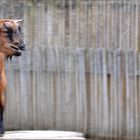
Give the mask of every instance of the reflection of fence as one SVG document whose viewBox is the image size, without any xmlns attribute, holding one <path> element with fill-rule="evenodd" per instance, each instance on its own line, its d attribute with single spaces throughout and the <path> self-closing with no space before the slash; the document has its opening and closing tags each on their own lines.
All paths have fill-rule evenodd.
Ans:
<svg viewBox="0 0 140 140">
<path fill-rule="evenodd" d="M 140 68 L 139 70 L 140 62 L 140 55 L 133 51 L 125 51 L 113 50 L 77 48 L 46 48 L 35 48 L 26 52 L 18 62 L 17 59 L 13 59 L 12 69 L 10 69 L 10 65 L 7 65 L 7 71 L 9 82 L 7 90 L 7 97 L 6 124 L 7 128 L 12 129 L 51 129 L 74 130 L 89 133 L 92 135 L 121 136 L 138 135 L 140 130 L 139 124 L 140 116 L 139 112 L 140 100 L 139 96 L 140 86 Z"/>
<path fill-rule="evenodd" d="M 0 0 L 0 16 L 3 18 L 24 18 L 23 35 L 28 48 L 26 52 L 24 52 L 22 57 L 13 59 L 13 61 L 8 63 L 6 68 L 8 81 L 8 85 L 6 93 L 7 99 L 7 103 L 5 115 L 6 129 L 46 129 L 75 130 L 84 132 L 94 136 L 137 136 L 140 132 L 140 113 L 139 103 L 140 81 L 139 74 L 140 76 L 139 40 L 139 10 L 140 1 L 136 0 L 102 0 L 43 0 L 39 1 L 35 0 L 30 0 L 26 1 L 20 0 Z"/>
</svg>

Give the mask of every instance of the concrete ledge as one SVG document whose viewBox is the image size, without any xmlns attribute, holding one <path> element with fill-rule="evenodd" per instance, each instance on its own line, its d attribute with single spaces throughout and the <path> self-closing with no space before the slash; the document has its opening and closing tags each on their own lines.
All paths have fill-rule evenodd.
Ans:
<svg viewBox="0 0 140 140">
<path fill-rule="evenodd" d="M 61 131 L 7 131 L 2 138 L 1 136 L 0 139 L 5 140 L 62 140 L 60 139 L 65 140 L 85 140 L 85 139 L 82 133 L 77 132 Z"/>
</svg>

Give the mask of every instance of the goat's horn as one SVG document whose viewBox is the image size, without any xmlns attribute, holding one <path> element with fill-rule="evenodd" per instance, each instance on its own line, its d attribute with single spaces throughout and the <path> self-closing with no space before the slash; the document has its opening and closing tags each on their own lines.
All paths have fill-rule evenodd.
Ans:
<svg viewBox="0 0 140 140">
<path fill-rule="evenodd" d="M 14 20 L 18 23 L 23 21 L 23 19 L 22 19 L 18 20 Z"/>
</svg>

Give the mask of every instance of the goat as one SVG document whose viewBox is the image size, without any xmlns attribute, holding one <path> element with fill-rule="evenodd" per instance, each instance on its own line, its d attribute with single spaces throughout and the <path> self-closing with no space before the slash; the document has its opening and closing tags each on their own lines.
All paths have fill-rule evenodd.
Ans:
<svg viewBox="0 0 140 140">
<path fill-rule="evenodd" d="M 25 45 L 21 37 L 21 30 L 20 23 L 22 22 L 22 18 L 21 20 L 3 19 L 0 19 L 0 135 L 1 137 L 4 133 L 3 119 L 3 115 L 5 103 L 4 94 L 6 87 L 7 83 L 5 71 L 5 62 L 6 58 L 11 58 L 13 56 L 20 56 L 21 54 L 21 50 L 25 50 Z"/>
</svg>

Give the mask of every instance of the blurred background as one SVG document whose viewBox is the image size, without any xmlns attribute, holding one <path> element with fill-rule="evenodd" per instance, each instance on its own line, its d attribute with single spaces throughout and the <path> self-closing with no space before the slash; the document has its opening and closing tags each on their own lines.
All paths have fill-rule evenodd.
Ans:
<svg viewBox="0 0 140 140">
<path fill-rule="evenodd" d="M 103 137 L 138 137 L 140 134 L 140 98 L 139 94 L 140 90 L 140 57 L 139 53 L 140 49 L 139 41 L 140 35 L 140 13 L 140 0 L 9 0 L 0 0 L 0 18 L 24 19 L 22 26 L 22 32 L 27 49 L 19 58 L 14 57 L 12 61 L 8 60 L 6 66 L 6 70 L 8 82 L 6 93 L 6 99 L 7 99 L 5 115 L 5 124 L 6 130 L 20 130 L 45 129 L 79 131 L 90 136 Z"/>
</svg>

